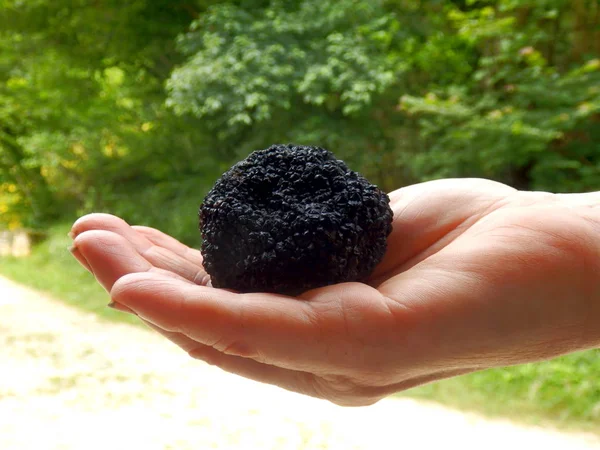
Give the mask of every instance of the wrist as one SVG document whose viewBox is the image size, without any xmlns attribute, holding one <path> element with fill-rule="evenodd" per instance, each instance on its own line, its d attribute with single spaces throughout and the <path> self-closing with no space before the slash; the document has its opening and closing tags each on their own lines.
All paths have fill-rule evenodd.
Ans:
<svg viewBox="0 0 600 450">
<path fill-rule="evenodd" d="M 584 245 L 579 245 L 580 257 L 584 262 L 585 280 L 582 292 L 580 293 L 585 310 L 585 316 L 583 324 L 582 350 L 593 348 L 600 348 L 600 192 L 583 194 L 560 195 L 561 200 L 570 208 L 574 210 L 580 221 L 580 225 L 577 231 L 580 241 Z"/>
</svg>

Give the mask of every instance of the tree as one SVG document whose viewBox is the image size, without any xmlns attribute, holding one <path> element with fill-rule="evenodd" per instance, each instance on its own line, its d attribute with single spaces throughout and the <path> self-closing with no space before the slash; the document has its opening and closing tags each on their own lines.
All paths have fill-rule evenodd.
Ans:
<svg viewBox="0 0 600 450">
<path fill-rule="evenodd" d="M 219 139 L 221 150 L 228 155 L 245 156 L 249 151 L 277 142 L 294 142 L 327 146 L 373 175 L 383 174 L 391 149 L 388 122 L 392 120 L 395 99 L 388 94 L 399 86 L 405 66 L 399 56 L 399 23 L 395 15 L 385 9 L 383 2 L 344 0 L 337 2 L 310 0 L 300 2 L 279 0 L 269 2 L 227 2 L 213 6 L 192 24 L 191 30 L 179 39 L 179 48 L 187 57 L 186 62 L 173 71 L 168 83 L 169 98 L 168 103 L 178 114 L 199 117 Z M 390 185 L 394 182 L 381 175 L 380 182 Z"/>
<path fill-rule="evenodd" d="M 483 176 L 502 180 L 523 188 L 569 191 L 582 191 L 600 186 L 600 52 L 592 45 L 582 44 L 580 35 L 588 36 L 591 31 L 579 29 L 583 15 L 595 17 L 594 21 L 584 19 L 592 28 L 600 26 L 600 3 L 587 1 L 587 8 L 578 8 L 582 2 L 566 0 L 548 0 L 541 2 L 503 0 L 491 2 L 470 2 L 472 7 L 468 12 L 451 7 L 447 11 L 447 19 L 454 27 L 456 35 L 478 59 L 469 78 L 442 87 L 430 86 L 425 95 L 402 97 L 401 108 L 409 116 L 419 118 L 421 137 L 427 142 L 426 149 L 411 160 L 412 168 L 427 178 L 446 176 Z"/>
<path fill-rule="evenodd" d="M 24 225 L 39 227 L 53 220 L 62 213 L 81 207 L 99 209 L 124 202 L 125 194 L 117 191 L 134 192 L 154 183 L 170 170 L 172 178 L 184 170 L 190 172 L 202 166 L 196 154 L 190 154 L 190 145 L 204 138 L 194 131 L 191 124 L 176 119 L 164 107 L 163 83 L 179 58 L 175 48 L 175 36 L 186 28 L 196 11 L 190 10 L 186 2 L 156 1 L 115 2 L 111 1 L 92 2 L 86 0 L 53 2 L 38 0 L 26 3 L 10 0 L 0 4 L 0 182 L 3 198 L 19 199 L 10 202 L 13 213 L 18 213 Z"/>
</svg>

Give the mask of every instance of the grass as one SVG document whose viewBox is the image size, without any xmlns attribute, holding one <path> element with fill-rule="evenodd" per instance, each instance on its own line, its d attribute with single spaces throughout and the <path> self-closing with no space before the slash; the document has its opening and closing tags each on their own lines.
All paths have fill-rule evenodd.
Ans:
<svg viewBox="0 0 600 450">
<path fill-rule="evenodd" d="M 481 413 L 495 417 L 505 417 L 527 423 L 573 430 L 592 431 L 600 435 L 600 349 L 570 355 L 546 362 L 501 369 L 488 370 L 431 384 L 410 390 L 400 395 L 439 402 L 460 409 Z M 22 259 L 6 258 L 0 260 L 0 274 L 50 294 L 54 297 L 80 309 L 94 313 L 108 320 L 139 324 L 133 316 L 120 313 L 106 307 L 109 297 L 88 272 L 81 268 L 67 250 L 71 239 L 66 235 L 71 224 L 61 224 L 50 229 L 48 239 L 36 246 L 31 257 Z"/>
<path fill-rule="evenodd" d="M 593 350 L 573 354 L 545 362 L 528 364 L 508 368 L 488 370 L 450 379 L 409 390 L 401 395 L 420 399 L 431 400 L 463 410 L 481 413 L 489 417 L 507 418 L 527 424 L 551 427 L 572 431 L 587 431 L 600 435 L 600 350 Z"/>
</svg>

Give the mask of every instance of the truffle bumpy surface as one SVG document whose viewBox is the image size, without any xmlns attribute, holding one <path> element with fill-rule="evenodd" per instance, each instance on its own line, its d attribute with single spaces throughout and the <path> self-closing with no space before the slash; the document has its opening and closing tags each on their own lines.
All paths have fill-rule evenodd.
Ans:
<svg viewBox="0 0 600 450">
<path fill-rule="evenodd" d="M 277 145 L 253 153 L 246 159 L 236 164 L 218 180 L 201 205 L 199 215 L 204 265 L 214 287 L 231 289 L 243 292 L 272 292 L 290 295 L 297 295 L 307 290 L 336 283 L 365 280 L 381 260 L 386 250 L 386 240 L 392 229 L 392 213 L 387 195 L 325 149 L 314 147 L 286 145 Z"/>
</svg>

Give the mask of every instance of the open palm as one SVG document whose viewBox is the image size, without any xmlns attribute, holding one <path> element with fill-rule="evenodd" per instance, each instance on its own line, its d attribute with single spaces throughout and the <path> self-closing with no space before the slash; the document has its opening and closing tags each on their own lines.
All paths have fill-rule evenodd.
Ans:
<svg viewBox="0 0 600 450">
<path fill-rule="evenodd" d="M 519 192 L 504 185 L 484 180 L 441 180 L 404 188 L 390 194 L 395 217 L 386 255 L 367 283 L 345 283 L 309 291 L 297 298 L 264 293 L 242 294 L 210 287 L 210 279 L 203 269 L 201 254 L 157 230 L 145 227 L 132 227 L 114 215 L 94 214 L 82 217 L 73 225 L 74 255 L 108 291 L 117 308 L 130 311 L 194 357 L 242 376 L 345 405 L 368 405 L 392 393 L 420 384 L 480 369 L 550 357 L 581 347 L 591 337 L 582 335 L 582 307 L 588 315 L 600 312 L 580 299 L 584 292 L 590 296 L 591 272 L 597 268 L 593 247 L 585 240 L 595 223 L 589 203 L 576 197 L 568 204 L 560 196 Z"/>
</svg>

